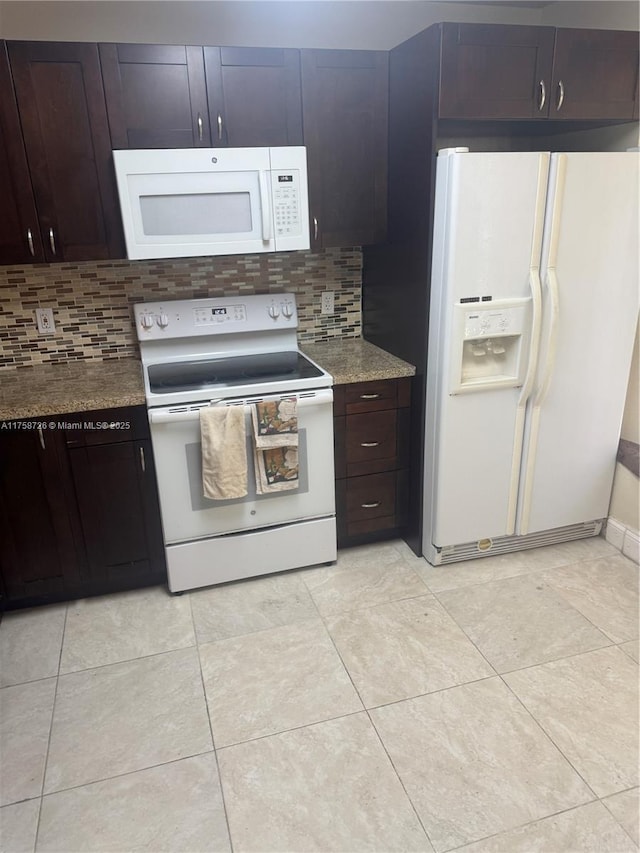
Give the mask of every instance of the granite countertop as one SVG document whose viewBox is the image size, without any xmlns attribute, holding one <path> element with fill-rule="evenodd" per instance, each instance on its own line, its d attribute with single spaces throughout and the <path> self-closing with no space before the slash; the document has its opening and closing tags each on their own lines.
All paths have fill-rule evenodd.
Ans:
<svg viewBox="0 0 640 853">
<path fill-rule="evenodd" d="M 335 385 L 406 377 L 415 375 L 415 367 L 368 342 L 361 339 L 337 339 L 316 343 L 300 343 L 300 349 L 332 375 Z"/>
<path fill-rule="evenodd" d="M 90 360 L 38 366 L 0 372 L 0 420 L 5 420 L 43 416 L 144 404 L 145 398 L 140 362 L 136 359 L 102 361 Z"/>
<path fill-rule="evenodd" d="M 0 421 L 145 404 L 145 396 L 140 362 L 136 359 L 101 361 L 90 360 L 40 366 L 0 372 Z M 397 378 L 414 375 L 415 369 L 410 365 L 360 338 L 301 345 L 301 349 L 333 376 L 336 385 L 365 381 Z"/>
</svg>

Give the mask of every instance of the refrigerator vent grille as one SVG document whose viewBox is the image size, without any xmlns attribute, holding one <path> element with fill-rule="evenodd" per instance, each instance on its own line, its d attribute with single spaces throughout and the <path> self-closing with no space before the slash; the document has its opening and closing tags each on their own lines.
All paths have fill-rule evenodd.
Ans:
<svg viewBox="0 0 640 853">
<path fill-rule="evenodd" d="M 529 534 L 522 536 L 512 536 L 500 537 L 493 540 L 490 548 L 479 550 L 477 541 L 442 548 L 437 557 L 436 565 L 512 552 L 599 535 L 603 525 L 603 520 L 597 520 L 592 522 L 567 526 Z"/>
</svg>

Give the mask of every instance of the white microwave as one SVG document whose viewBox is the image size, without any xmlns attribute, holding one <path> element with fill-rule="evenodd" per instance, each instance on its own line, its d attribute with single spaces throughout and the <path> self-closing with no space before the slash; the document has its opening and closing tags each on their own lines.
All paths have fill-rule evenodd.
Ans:
<svg viewBox="0 0 640 853">
<path fill-rule="evenodd" d="M 118 150 L 113 153 L 128 259 L 144 259 L 253 253 L 310 249 L 306 153 L 305 147 L 275 147 L 269 148 L 142 150 Z"/>
</svg>

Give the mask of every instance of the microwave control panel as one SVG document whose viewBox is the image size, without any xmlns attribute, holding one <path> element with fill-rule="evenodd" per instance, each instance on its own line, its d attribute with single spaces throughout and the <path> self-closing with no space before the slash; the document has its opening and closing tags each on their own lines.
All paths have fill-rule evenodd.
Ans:
<svg viewBox="0 0 640 853">
<path fill-rule="evenodd" d="M 272 191 L 274 208 L 275 230 L 276 237 L 295 236 L 301 234 L 300 199 L 300 176 L 298 170 L 272 172 Z"/>
</svg>

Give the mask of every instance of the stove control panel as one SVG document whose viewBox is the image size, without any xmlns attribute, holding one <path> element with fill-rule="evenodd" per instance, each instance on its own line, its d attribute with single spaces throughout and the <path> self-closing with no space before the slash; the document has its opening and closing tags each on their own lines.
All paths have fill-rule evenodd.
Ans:
<svg viewBox="0 0 640 853">
<path fill-rule="evenodd" d="M 140 341 L 215 335 L 229 333 L 248 333 L 275 330 L 295 330 L 297 323 L 295 294 L 282 293 L 265 295 L 251 295 L 240 297 L 185 300 L 138 304 L 133 307 L 137 334 Z"/>
<path fill-rule="evenodd" d="M 227 323 L 241 323 L 246 322 L 246 309 L 244 304 L 228 304 L 230 305 L 215 306 L 211 305 L 200 307 L 194 307 L 193 312 L 194 324 L 197 326 L 217 325 Z"/>
</svg>

